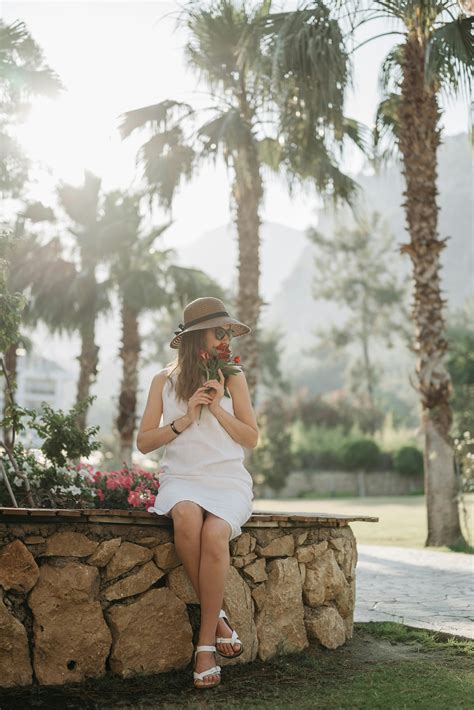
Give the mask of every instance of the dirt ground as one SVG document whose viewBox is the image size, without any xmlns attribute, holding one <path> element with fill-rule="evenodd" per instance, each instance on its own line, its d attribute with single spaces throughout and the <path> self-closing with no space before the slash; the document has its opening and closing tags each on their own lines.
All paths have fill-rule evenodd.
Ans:
<svg viewBox="0 0 474 710">
<path fill-rule="evenodd" d="M 329 650 L 314 642 L 302 652 L 278 657 L 266 662 L 256 661 L 251 664 L 228 666 L 223 669 L 221 684 L 217 688 L 201 691 L 193 689 L 191 666 L 172 673 L 136 678 L 125 681 L 115 678 L 92 681 L 77 686 L 0 691 L 0 710 L 24 710 L 37 707 L 43 710 L 149 709 L 218 707 L 247 708 L 345 708 L 418 709 L 441 710 L 447 707 L 468 708 L 474 691 L 474 642 L 462 641 L 394 624 L 372 624 L 356 624 L 353 639 L 337 649 Z"/>
</svg>

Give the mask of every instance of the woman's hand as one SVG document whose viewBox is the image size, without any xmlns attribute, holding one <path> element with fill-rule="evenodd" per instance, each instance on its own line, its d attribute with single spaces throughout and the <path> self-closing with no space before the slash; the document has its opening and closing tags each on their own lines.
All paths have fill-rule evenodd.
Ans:
<svg viewBox="0 0 474 710">
<path fill-rule="evenodd" d="M 205 387 L 214 389 L 216 393 L 212 393 L 212 400 L 208 407 L 212 413 L 220 404 L 221 399 L 224 395 L 224 385 L 225 379 L 222 373 L 221 369 L 218 369 L 218 374 L 219 380 L 215 379 L 209 380 L 204 383 Z"/>
<path fill-rule="evenodd" d="M 210 404 L 212 401 L 212 394 L 206 393 L 206 387 L 202 387 L 198 388 L 188 401 L 187 415 L 193 423 L 198 417 L 202 406 Z"/>
</svg>

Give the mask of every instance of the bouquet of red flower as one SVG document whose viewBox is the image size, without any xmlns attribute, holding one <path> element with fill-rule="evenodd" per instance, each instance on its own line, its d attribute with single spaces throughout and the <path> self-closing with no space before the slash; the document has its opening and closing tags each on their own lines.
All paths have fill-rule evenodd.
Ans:
<svg viewBox="0 0 474 710">
<path fill-rule="evenodd" d="M 240 370 L 235 366 L 240 364 L 240 356 L 233 357 L 229 346 L 225 343 L 221 343 L 215 348 L 211 348 L 211 353 L 204 350 L 200 350 L 199 368 L 206 374 L 206 380 L 219 379 L 219 375 L 218 370 L 220 369 L 224 377 L 237 374 Z M 226 397 L 231 397 L 225 385 L 224 386 L 224 393 Z M 209 392 L 214 388 L 207 388 Z M 200 417 L 202 412 L 202 407 L 201 409 Z"/>
</svg>

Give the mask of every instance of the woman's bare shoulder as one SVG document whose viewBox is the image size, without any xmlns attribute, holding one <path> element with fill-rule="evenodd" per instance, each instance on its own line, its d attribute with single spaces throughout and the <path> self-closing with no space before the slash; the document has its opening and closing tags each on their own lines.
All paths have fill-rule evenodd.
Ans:
<svg viewBox="0 0 474 710">
<path fill-rule="evenodd" d="M 168 380 L 170 376 L 173 371 L 173 367 L 165 367 L 156 373 L 153 377 L 152 382 L 152 386 L 155 388 L 162 388 L 167 380 Z"/>
<path fill-rule="evenodd" d="M 245 381 L 246 383 L 246 378 L 243 370 L 239 368 L 238 372 L 234 374 L 229 376 L 226 381 L 226 385 L 228 386 L 231 391 L 235 388 L 240 388 Z"/>
</svg>

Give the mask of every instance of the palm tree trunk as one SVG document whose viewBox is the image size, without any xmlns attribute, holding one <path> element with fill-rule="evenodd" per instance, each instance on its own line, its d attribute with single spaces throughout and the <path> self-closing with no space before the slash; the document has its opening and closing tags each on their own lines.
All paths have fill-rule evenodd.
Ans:
<svg viewBox="0 0 474 710">
<path fill-rule="evenodd" d="M 122 346 L 120 352 L 123 365 L 121 388 L 119 399 L 119 413 L 116 421 L 120 439 L 120 448 L 121 458 L 127 465 L 131 465 L 133 441 L 136 421 L 136 411 L 138 380 L 138 366 L 140 350 L 140 340 L 138 324 L 138 312 L 122 302 L 121 314 L 122 318 Z"/>
<path fill-rule="evenodd" d="M 427 502 L 428 530 L 426 545 L 450 545 L 463 542 L 459 518 L 453 450 L 450 437 L 452 414 L 450 405 L 451 383 L 445 363 L 447 347 L 440 282 L 440 254 L 446 243 L 439 238 L 437 228 L 438 213 L 436 180 L 437 176 L 437 149 L 440 143 L 439 114 L 436 94 L 426 86 L 424 74 L 425 47 L 413 31 L 404 46 L 402 93 L 399 117 L 400 125 L 399 145 L 403 158 L 403 168 L 406 181 L 405 206 L 410 243 L 403 246 L 401 252 L 409 254 L 413 264 L 414 298 L 412 309 L 416 329 L 414 350 L 417 356 L 416 368 L 421 405 L 424 443 L 425 490 Z"/>
<path fill-rule="evenodd" d="M 259 291 L 260 267 L 260 242 L 259 231 L 260 225 L 259 208 L 263 193 L 262 183 L 255 146 L 249 141 L 249 145 L 241 147 L 235 160 L 235 179 L 233 189 L 233 196 L 235 203 L 235 218 L 238 236 L 238 278 L 237 317 L 252 329 L 252 337 L 242 339 L 238 344 L 252 400 L 254 400 L 257 382 L 258 354 L 258 330 L 260 310 L 262 303 Z"/>
<path fill-rule="evenodd" d="M 76 401 L 78 403 L 88 398 L 90 394 L 90 389 L 97 375 L 97 371 L 99 358 L 99 348 L 95 343 L 95 313 L 83 322 L 80 329 L 81 343 L 81 355 L 77 358 L 80 364 L 80 369 Z M 83 431 L 85 430 L 87 418 L 87 408 L 81 413 L 77 415 L 76 422 L 78 427 Z"/>
</svg>

